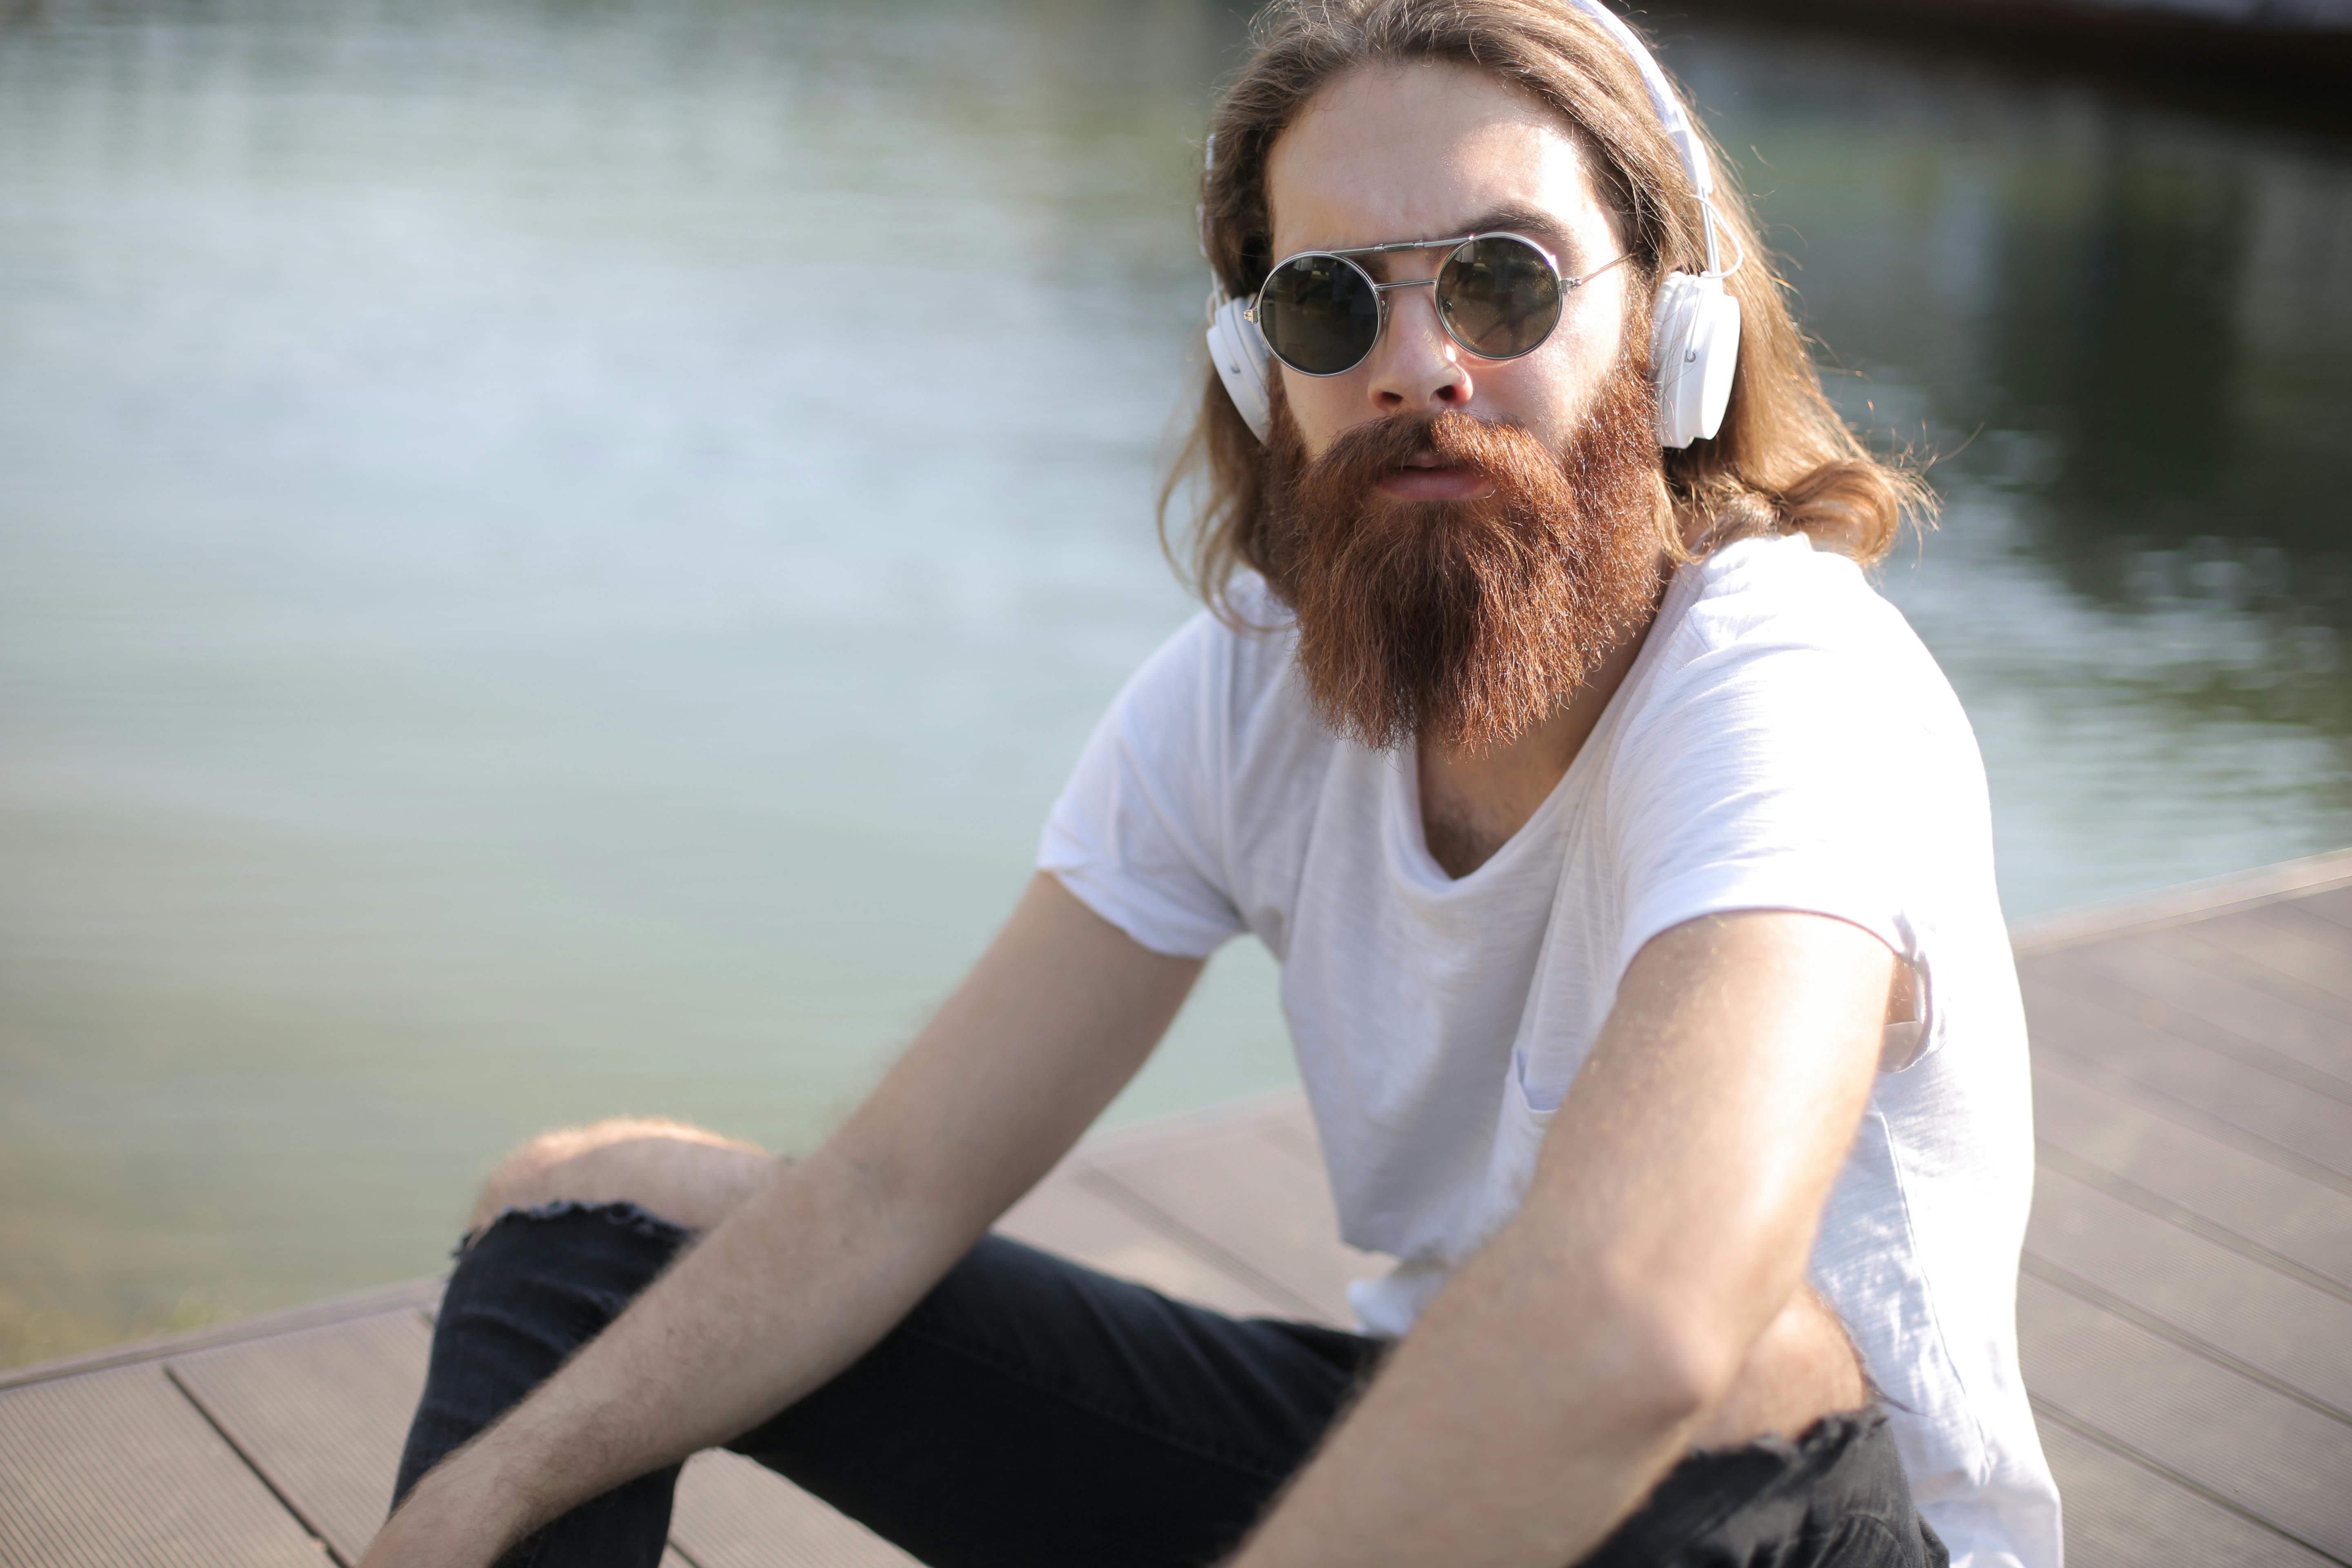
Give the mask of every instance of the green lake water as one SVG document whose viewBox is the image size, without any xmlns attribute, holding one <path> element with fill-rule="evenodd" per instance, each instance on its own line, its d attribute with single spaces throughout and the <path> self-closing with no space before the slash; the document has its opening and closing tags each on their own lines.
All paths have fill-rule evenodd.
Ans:
<svg viewBox="0 0 2352 1568">
<path fill-rule="evenodd" d="M 486 1164 L 540 1125 L 621 1110 L 667 1111 L 791 1148 L 821 1135 L 954 982 L 1022 885 L 1039 819 L 1101 706 L 1189 608 L 1153 539 L 1150 496 L 1193 363 L 1202 292 L 1188 189 L 1212 81 L 1234 62 L 1239 21 L 1192 0 L 751 5 L 740 0 L 28 3 L 0 12 L 0 1364 L 433 1271 Z M 1944 527 L 1882 574 L 1967 700 L 1987 754 L 2012 920 L 2352 843 L 2352 537 L 2342 485 L 2352 425 L 2352 142 L 2227 120 L 1940 52 L 1736 28 L 1702 18 L 1663 22 L 1667 51 L 1749 178 L 1851 414 L 1883 440 L 1937 454 Z M 1183 1110 L 1292 1080 L 1265 957 L 1236 946 L 1114 1118 Z"/>
</svg>

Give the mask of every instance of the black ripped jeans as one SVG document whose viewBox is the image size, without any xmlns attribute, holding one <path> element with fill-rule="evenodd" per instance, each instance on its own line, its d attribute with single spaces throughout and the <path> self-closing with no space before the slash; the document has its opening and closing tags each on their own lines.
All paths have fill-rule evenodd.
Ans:
<svg viewBox="0 0 2352 1568">
<path fill-rule="evenodd" d="M 876 1347 L 831 1382 L 730 1444 L 936 1568 L 1203 1568 L 1232 1552 L 1378 1361 L 1382 1342 L 1309 1324 L 1226 1318 L 998 1237 L 984 1239 Z M 462 1253 L 438 1319 L 427 1383 L 402 1460 L 395 1495 L 528 1393 L 622 1310 L 688 1239 L 681 1229 L 628 1205 L 562 1205 L 502 1216 Z M 1947 1553 L 1916 1510 L 1882 1415 L 1828 1416 L 1793 1444 L 1773 1440 L 1685 1458 L 1586 1563 L 1599 1568 L 1945 1564 Z M 534 1568 L 656 1564 L 667 1533 L 675 1468 L 631 1482 L 554 1521 L 507 1559 Z"/>
</svg>

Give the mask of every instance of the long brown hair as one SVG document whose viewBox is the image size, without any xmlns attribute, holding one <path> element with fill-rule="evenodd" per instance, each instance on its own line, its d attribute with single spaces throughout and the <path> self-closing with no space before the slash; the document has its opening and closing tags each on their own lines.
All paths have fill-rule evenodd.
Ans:
<svg viewBox="0 0 2352 1568">
<path fill-rule="evenodd" d="M 1320 89 L 1360 67 L 1438 59 L 1482 69 L 1552 107 L 1596 150 L 1595 176 L 1623 225 L 1646 295 L 1666 270 L 1701 271 L 1705 251 L 1698 201 L 1627 51 L 1587 16 L 1564 0 L 1274 0 L 1253 23 L 1254 54 L 1213 112 L 1214 160 L 1202 185 L 1202 240 L 1222 289 L 1235 299 L 1254 294 L 1273 262 L 1265 171 L 1275 142 Z M 1668 548 L 1680 554 L 1685 537 L 1703 552 L 1745 535 L 1798 530 L 1866 563 L 1886 552 L 1907 515 L 1926 519 L 1933 502 L 1914 474 L 1875 459 L 1834 412 L 1737 185 L 1718 155 L 1713 198 L 1722 237 L 1748 258 L 1726 284 L 1742 308 L 1742 339 L 1727 414 L 1717 436 L 1664 454 L 1664 474 L 1676 515 Z M 1188 566 L 1197 589 L 1213 605 L 1236 568 L 1265 569 L 1265 449 L 1231 403 L 1213 368 L 1206 367 L 1197 418 L 1160 494 L 1161 528 L 1174 496 L 1192 480 L 1197 509 Z"/>
</svg>

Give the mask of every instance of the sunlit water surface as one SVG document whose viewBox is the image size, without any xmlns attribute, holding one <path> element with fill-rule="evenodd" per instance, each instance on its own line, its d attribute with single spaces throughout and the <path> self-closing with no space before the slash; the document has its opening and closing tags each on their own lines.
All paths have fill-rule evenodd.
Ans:
<svg viewBox="0 0 2352 1568">
<path fill-rule="evenodd" d="M 1103 703 L 1189 607 L 1157 552 L 1149 501 L 1192 354 L 1202 289 L 1187 190 L 1210 81 L 1231 63 L 1238 23 L 1205 3 L 755 5 L 711 1 L 33 5 L 0 18 L 0 1360 L 22 1360 L 433 1270 L 495 1152 L 550 1121 L 654 1110 L 803 1147 L 862 1089 L 968 963 L 1024 880 L 1038 820 Z M 1992 773 L 2005 898 L 2013 920 L 2352 842 L 2344 447 L 2352 422 L 2352 155 L 2342 143 L 2214 122 L 1975 65 L 1682 23 L 1670 50 L 1762 196 L 1848 410 L 1883 439 L 1943 454 L 1944 528 L 1883 574 L 1969 703 Z M 1115 1117 L 1193 1108 L 1290 1081 L 1266 960 L 1235 947 Z"/>
</svg>

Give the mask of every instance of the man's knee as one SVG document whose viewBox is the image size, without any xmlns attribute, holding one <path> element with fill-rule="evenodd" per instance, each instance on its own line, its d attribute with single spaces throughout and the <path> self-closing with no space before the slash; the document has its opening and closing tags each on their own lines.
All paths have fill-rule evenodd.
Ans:
<svg viewBox="0 0 2352 1568">
<path fill-rule="evenodd" d="M 656 1118 L 614 1118 L 577 1127 L 554 1130 L 530 1139 L 502 1161 L 486 1183 L 468 1226 L 477 1232 L 507 1210 L 568 1201 L 592 1204 L 630 1202 L 690 1230 L 707 1230 L 746 1198 L 778 1163 L 775 1158 L 756 1146 L 679 1121 Z"/>
</svg>

